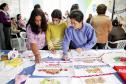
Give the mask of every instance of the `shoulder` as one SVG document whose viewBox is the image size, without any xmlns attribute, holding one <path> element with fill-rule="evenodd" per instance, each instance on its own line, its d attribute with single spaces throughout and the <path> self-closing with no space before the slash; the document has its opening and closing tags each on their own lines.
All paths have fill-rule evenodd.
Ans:
<svg viewBox="0 0 126 84">
<path fill-rule="evenodd" d="M 63 21 L 61 21 L 59 25 L 62 27 L 66 27 L 65 28 L 67 27 L 67 23 Z"/>
<path fill-rule="evenodd" d="M 91 26 L 92 25 L 88 23 L 84 23 L 83 25 L 85 29 L 89 30 L 93 30 L 95 29 Z"/>
<path fill-rule="evenodd" d="M 73 26 L 67 26 L 69 27 L 65 30 L 68 32 L 72 32 L 74 28 Z"/>
</svg>

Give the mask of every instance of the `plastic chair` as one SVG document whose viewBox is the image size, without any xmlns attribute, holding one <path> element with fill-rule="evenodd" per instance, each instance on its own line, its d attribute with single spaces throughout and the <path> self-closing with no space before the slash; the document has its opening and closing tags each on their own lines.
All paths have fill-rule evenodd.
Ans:
<svg viewBox="0 0 126 84">
<path fill-rule="evenodd" d="M 117 40 L 119 41 L 112 42 L 108 41 L 106 44 L 105 50 L 106 49 L 113 49 L 107 44 L 111 43 L 112 44 L 116 44 L 118 46 L 115 48 L 120 49 L 124 49 L 124 48 L 126 45 L 126 40 Z"/>
<path fill-rule="evenodd" d="M 11 35 L 15 35 L 17 37 L 15 38 L 11 38 L 11 39 L 10 42 L 11 40 L 11 45 L 13 49 L 20 50 L 21 50 L 21 38 L 18 37 L 17 33 L 12 33 L 11 31 Z"/>
<path fill-rule="evenodd" d="M 21 46 L 22 50 L 26 50 L 27 49 L 26 46 L 26 41 L 27 39 L 26 32 L 20 32 L 21 42 Z"/>
</svg>

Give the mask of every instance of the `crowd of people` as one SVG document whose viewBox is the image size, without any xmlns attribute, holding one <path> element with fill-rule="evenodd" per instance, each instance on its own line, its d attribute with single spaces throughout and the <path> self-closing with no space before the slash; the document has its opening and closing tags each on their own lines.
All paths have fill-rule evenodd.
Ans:
<svg viewBox="0 0 126 84">
<path fill-rule="evenodd" d="M 54 9 L 51 14 L 52 21 L 50 23 L 48 19 L 48 14 L 42 10 L 41 6 L 38 4 L 35 5 L 33 10 L 32 11 L 29 19 L 27 23 L 23 20 L 21 14 L 17 14 L 17 18 L 13 17 L 10 18 L 10 17 L 7 11 L 9 10 L 7 2 L 0 5 L 0 49 L 4 50 L 5 49 L 9 50 L 13 48 L 11 48 L 10 40 L 11 32 L 19 34 L 21 31 L 26 32 L 27 36 L 27 49 L 33 50 L 32 51 L 35 56 L 35 60 L 38 64 L 41 60 L 41 55 L 43 54 L 40 54 L 39 50 L 50 50 L 51 53 L 55 54 L 57 49 L 58 50 L 63 50 L 63 55 L 62 59 L 65 60 L 69 60 L 68 55 L 68 50 L 70 49 L 74 49 L 79 53 L 84 50 L 87 49 L 104 49 L 106 44 L 108 40 L 111 41 L 126 39 L 126 33 L 122 30 L 121 25 L 118 21 L 119 20 L 115 20 L 111 21 L 109 17 L 104 14 L 106 14 L 107 6 L 104 4 L 99 4 L 96 10 L 98 15 L 94 16 L 91 13 L 85 23 L 84 20 L 84 15 L 82 11 L 80 9 L 78 4 L 73 4 L 69 13 L 68 9 L 63 17 L 62 12 L 60 9 Z M 119 34 L 114 32 L 116 31 L 121 33 L 121 34 L 116 36 L 115 34 Z M 117 38 L 120 37 L 122 38 Z"/>
</svg>

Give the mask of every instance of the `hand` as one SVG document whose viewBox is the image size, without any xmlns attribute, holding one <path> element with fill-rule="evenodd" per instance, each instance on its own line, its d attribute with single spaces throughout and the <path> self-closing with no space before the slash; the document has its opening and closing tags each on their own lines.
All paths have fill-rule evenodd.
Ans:
<svg viewBox="0 0 126 84">
<path fill-rule="evenodd" d="M 35 56 L 35 61 L 36 63 L 40 63 L 41 62 L 41 58 L 40 54 Z"/>
<path fill-rule="evenodd" d="M 69 61 L 70 60 L 67 55 L 63 55 L 62 59 L 65 61 Z"/>
<path fill-rule="evenodd" d="M 82 48 L 77 48 L 76 50 L 79 54 L 84 50 Z"/>
<path fill-rule="evenodd" d="M 52 50 L 51 48 L 51 53 L 54 54 L 56 54 L 56 50 L 53 48 Z"/>
</svg>

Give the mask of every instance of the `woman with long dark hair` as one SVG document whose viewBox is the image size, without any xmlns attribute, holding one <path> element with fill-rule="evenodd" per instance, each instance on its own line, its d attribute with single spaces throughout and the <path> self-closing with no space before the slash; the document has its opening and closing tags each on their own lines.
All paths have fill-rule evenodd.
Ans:
<svg viewBox="0 0 126 84">
<path fill-rule="evenodd" d="M 30 18 L 28 22 L 26 31 L 28 40 L 27 41 L 27 48 L 32 50 L 35 56 L 35 60 L 37 64 L 38 63 L 41 61 L 41 56 L 39 50 L 39 49 L 43 49 L 46 45 L 45 34 L 47 27 L 47 23 L 44 13 L 41 9 L 38 8 L 38 9 L 33 10 L 31 14 Z"/>
</svg>

